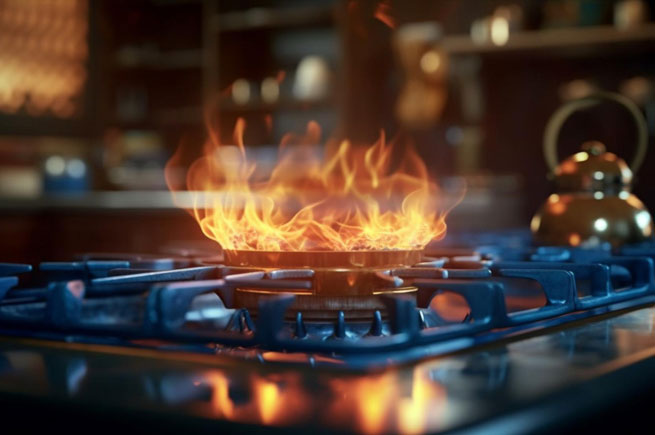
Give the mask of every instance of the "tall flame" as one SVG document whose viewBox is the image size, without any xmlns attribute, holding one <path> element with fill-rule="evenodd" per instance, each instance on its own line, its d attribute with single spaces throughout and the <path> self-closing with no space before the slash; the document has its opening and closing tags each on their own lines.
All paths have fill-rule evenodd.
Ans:
<svg viewBox="0 0 655 435">
<path fill-rule="evenodd" d="M 268 251 L 420 249 L 432 240 L 444 237 L 446 210 L 439 209 L 438 187 L 429 177 L 424 163 L 409 145 L 400 164 L 392 171 L 393 146 L 387 142 L 384 131 L 370 147 L 356 147 L 347 140 L 328 143 L 323 150 L 319 145 L 321 130 L 316 122 L 310 122 L 304 135 L 287 135 L 280 141 L 278 163 L 264 182 L 254 178 L 256 164 L 248 159 L 243 139 L 245 121 L 239 118 L 234 129 L 234 145 L 221 145 L 213 133 L 204 148 L 204 155 L 187 168 L 186 187 L 193 199 L 190 211 L 198 222 L 204 234 L 228 250 L 264 250 Z M 177 152 L 167 166 L 167 179 L 172 192 L 176 193 L 170 174 L 172 168 L 180 164 Z"/>
</svg>

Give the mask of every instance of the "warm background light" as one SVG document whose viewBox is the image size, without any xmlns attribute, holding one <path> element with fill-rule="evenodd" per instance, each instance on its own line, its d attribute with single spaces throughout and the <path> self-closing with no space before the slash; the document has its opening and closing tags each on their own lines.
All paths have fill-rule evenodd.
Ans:
<svg viewBox="0 0 655 435">
<path fill-rule="evenodd" d="M 80 111 L 80 98 L 87 78 L 86 63 L 88 55 L 87 35 L 88 29 L 87 9 L 88 5 L 86 0 L 63 0 L 53 1 L 31 0 L 6 0 L 0 3 L 0 56 L 0 112 L 14 114 L 23 111 L 32 116 L 52 115 L 62 118 L 70 118 Z"/>
</svg>

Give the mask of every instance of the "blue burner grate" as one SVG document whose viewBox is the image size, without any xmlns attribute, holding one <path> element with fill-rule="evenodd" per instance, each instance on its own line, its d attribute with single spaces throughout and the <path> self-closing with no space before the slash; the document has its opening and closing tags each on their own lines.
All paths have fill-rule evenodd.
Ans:
<svg viewBox="0 0 655 435">
<path fill-rule="evenodd" d="M 412 285 L 418 289 L 416 297 L 398 295 L 381 297 L 386 309 L 386 318 L 377 310 L 370 322 L 348 321 L 344 312 L 335 313 L 333 321 L 305 322 L 302 313 L 287 313 L 295 297 L 291 293 L 261 298 L 256 319 L 246 310 L 234 306 L 235 290 L 239 287 L 270 289 L 311 289 L 314 271 L 307 269 L 255 270 L 237 273 L 228 266 L 206 262 L 203 256 L 162 257 L 133 255 L 88 254 L 73 262 L 42 263 L 34 273 L 29 265 L 0 263 L 0 328 L 6 334 L 129 345 L 149 339 L 166 340 L 166 347 L 234 355 L 265 360 L 267 352 L 303 352 L 310 364 L 325 363 L 369 366 L 410 360 L 460 349 L 541 327 L 556 325 L 655 301 L 654 246 L 626 247 L 614 253 L 605 246 L 595 249 L 552 247 L 531 247 L 523 231 L 495 234 L 467 234 L 447 240 L 437 248 L 429 250 L 424 261 L 412 267 L 389 269 L 380 275 L 390 286 Z M 431 306 L 435 297 L 454 294 L 466 304 L 466 315 L 453 319 Z M 43 287 L 25 288 L 18 285 L 20 274 L 39 274 Z"/>
</svg>

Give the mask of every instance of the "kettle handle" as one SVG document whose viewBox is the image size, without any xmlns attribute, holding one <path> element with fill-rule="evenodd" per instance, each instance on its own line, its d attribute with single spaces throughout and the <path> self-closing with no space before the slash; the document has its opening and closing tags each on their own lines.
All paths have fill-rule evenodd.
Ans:
<svg viewBox="0 0 655 435">
<path fill-rule="evenodd" d="M 635 123 L 637 130 L 637 147 L 635 155 L 630 164 L 631 171 L 635 174 L 642 164 L 647 151 L 648 139 L 648 133 L 646 121 L 638 106 L 627 98 L 619 94 L 605 91 L 599 91 L 582 98 L 569 101 L 558 108 L 550 118 L 545 129 L 543 150 L 545 160 L 551 171 L 554 172 L 558 165 L 557 148 L 557 142 L 560 131 L 565 121 L 574 113 L 580 110 L 585 110 L 594 106 L 604 101 L 609 101 L 617 103 L 627 110 L 631 115 Z"/>
</svg>

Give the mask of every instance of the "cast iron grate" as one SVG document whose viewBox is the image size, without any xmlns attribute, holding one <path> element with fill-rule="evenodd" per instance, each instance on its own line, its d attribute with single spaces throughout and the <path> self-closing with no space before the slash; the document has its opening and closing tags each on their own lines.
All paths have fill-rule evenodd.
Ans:
<svg viewBox="0 0 655 435">
<path fill-rule="evenodd" d="M 73 341 L 162 347 L 269 360 L 368 366 L 413 360 L 499 339 L 529 329 L 555 325 L 655 301 L 655 281 L 653 269 L 655 245 L 633 246 L 614 252 L 607 248 L 589 249 L 554 247 L 531 248 L 524 232 L 459 236 L 456 242 L 444 242 L 418 265 L 381 271 L 388 285 L 410 284 L 418 289 L 416 296 L 396 295 L 382 297 L 387 314 L 376 311 L 369 322 L 350 321 L 342 310 L 330 321 L 304 321 L 302 312 L 288 314 L 294 295 L 282 294 L 261 298 L 256 319 L 245 309 L 234 306 L 234 292 L 239 287 L 270 289 L 311 289 L 313 273 L 311 269 L 252 270 L 239 273 L 202 253 L 179 251 L 177 256 L 149 256 L 130 254 L 86 254 L 73 262 L 41 263 L 35 272 L 29 265 L 0 264 L 0 329 L 7 334 Z M 448 293 L 466 302 L 466 314 L 454 320 L 442 315 L 431 303 L 436 296 Z"/>
</svg>

